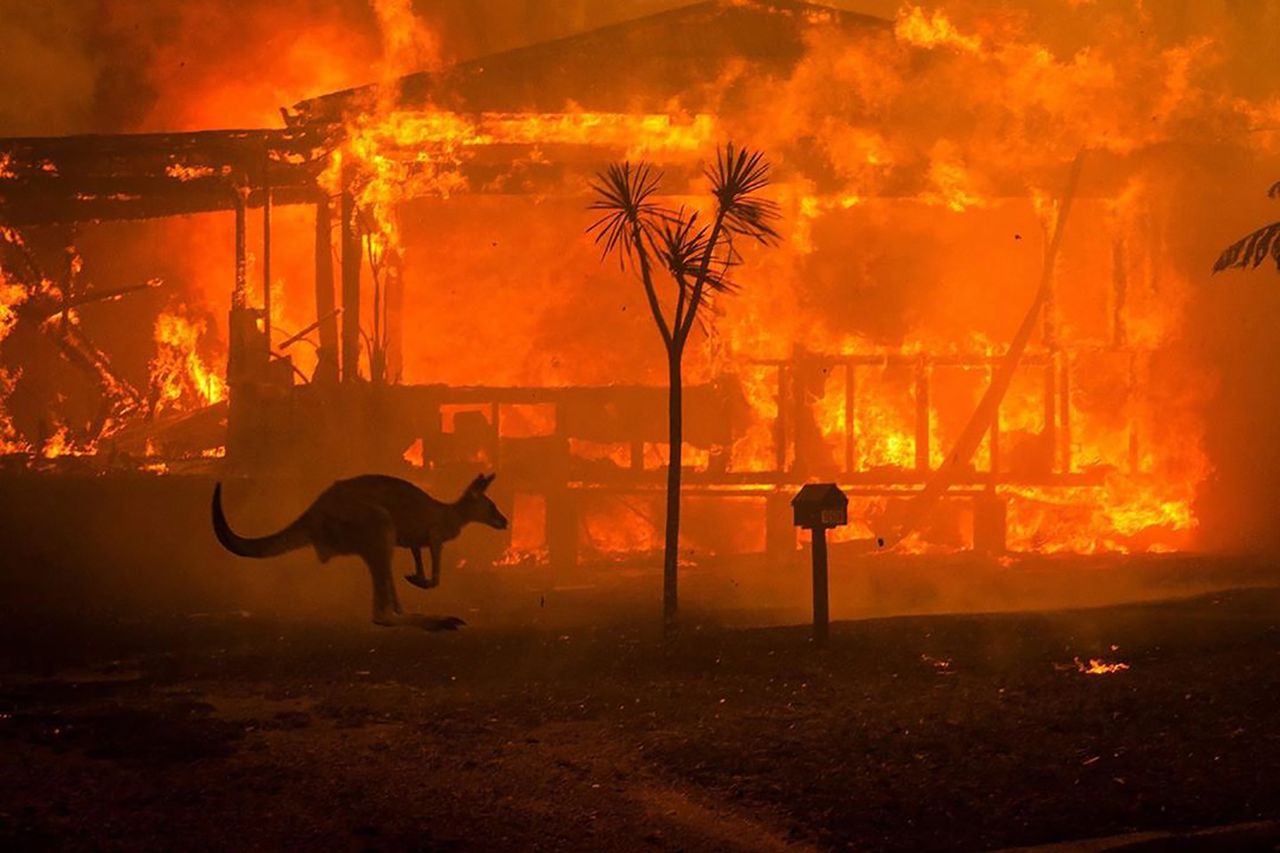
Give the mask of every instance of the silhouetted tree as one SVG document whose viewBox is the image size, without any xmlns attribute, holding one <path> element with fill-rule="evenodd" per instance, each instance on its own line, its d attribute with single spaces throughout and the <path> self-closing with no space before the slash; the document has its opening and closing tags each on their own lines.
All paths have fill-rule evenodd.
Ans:
<svg viewBox="0 0 1280 853">
<path fill-rule="evenodd" d="M 734 242 L 740 237 L 767 244 L 779 237 L 773 225 L 779 215 L 777 204 L 759 196 L 769 183 L 769 165 L 761 153 L 729 144 L 717 150 L 716 163 L 705 171 L 716 206 L 709 222 L 683 207 L 674 210 L 661 206 L 656 200 L 662 176 L 650 164 L 626 162 L 609 166 L 592 186 L 597 199 L 589 206 L 602 214 L 588 229 L 607 256 L 614 253 L 623 269 L 629 266 L 638 272 L 653 317 L 667 352 L 669 388 L 669 451 L 663 573 L 664 632 L 670 635 L 676 625 L 678 580 L 678 551 L 683 432 L 682 359 L 688 337 L 710 293 L 731 293 L 735 288 L 727 273 L 739 261 Z M 655 282 L 655 272 L 662 272 L 674 286 L 674 293 L 664 301 Z"/>
<path fill-rule="evenodd" d="M 1274 222 L 1251 233 L 1225 249 L 1214 264 L 1213 271 L 1217 272 L 1231 268 L 1251 269 L 1256 268 L 1270 255 L 1280 270 L 1280 222 Z M 1271 198 L 1280 198 L 1280 181 L 1270 187 L 1267 195 Z"/>
</svg>

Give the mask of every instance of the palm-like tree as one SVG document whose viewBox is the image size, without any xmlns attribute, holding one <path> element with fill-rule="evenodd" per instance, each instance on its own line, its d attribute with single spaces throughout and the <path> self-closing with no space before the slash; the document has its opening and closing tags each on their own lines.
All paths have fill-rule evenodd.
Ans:
<svg viewBox="0 0 1280 853">
<path fill-rule="evenodd" d="M 1249 269 L 1258 268 L 1269 255 L 1280 270 L 1280 222 L 1274 222 L 1256 230 L 1225 249 L 1214 264 L 1213 271 L 1217 272 L 1231 268 Z M 1269 187 L 1268 196 L 1272 198 L 1280 198 L 1280 181 Z"/>
<path fill-rule="evenodd" d="M 661 176 L 650 164 L 611 164 L 591 186 L 596 198 L 590 207 L 601 215 L 588 229 L 605 255 L 616 255 L 622 268 L 632 267 L 641 279 L 650 310 L 667 351 L 669 383 L 669 454 L 663 572 L 663 602 L 664 632 L 670 636 L 676 625 L 678 594 L 678 551 L 683 432 L 682 360 L 687 340 L 710 293 L 730 293 L 735 289 L 727 274 L 739 260 L 734 241 L 740 238 L 767 244 L 779 238 L 774 226 L 779 214 L 777 204 L 759 195 L 769 185 L 769 165 L 762 153 L 730 144 L 718 149 L 715 163 L 705 171 L 716 206 L 709 222 L 683 208 L 672 210 L 658 204 Z M 674 299 L 662 300 L 655 279 L 655 270 L 662 273 L 674 284 Z"/>
</svg>

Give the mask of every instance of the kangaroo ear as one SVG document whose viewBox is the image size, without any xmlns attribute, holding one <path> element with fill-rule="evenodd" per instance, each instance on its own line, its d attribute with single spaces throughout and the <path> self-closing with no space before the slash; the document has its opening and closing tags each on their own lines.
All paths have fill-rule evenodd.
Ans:
<svg viewBox="0 0 1280 853">
<path fill-rule="evenodd" d="M 483 494 L 496 475 L 491 475 L 487 477 L 482 474 L 476 477 L 468 487 L 467 491 L 476 494 Z"/>
</svg>

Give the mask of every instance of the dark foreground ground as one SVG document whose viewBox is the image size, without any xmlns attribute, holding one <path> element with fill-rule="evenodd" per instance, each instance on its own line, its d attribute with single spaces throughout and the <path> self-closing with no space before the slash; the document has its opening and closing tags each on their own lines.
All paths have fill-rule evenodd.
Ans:
<svg viewBox="0 0 1280 853">
<path fill-rule="evenodd" d="M 829 652 L 811 650 L 803 628 L 733 629 L 689 626 L 675 645 L 663 648 L 648 628 L 470 629 L 453 635 L 381 630 L 355 623 L 321 627 L 229 614 L 129 621 L 4 612 L 0 632 L 0 849 L 59 847 L 134 849 L 704 849 L 851 848 L 877 850 L 984 849 L 1130 833 L 1264 822 L 1215 841 L 1164 842 L 1141 849 L 1275 849 L 1280 811 L 1280 590 L 1241 590 L 1170 602 L 1038 614 L 911 617 L 836 624 Z M 1124 661 L 1131 669 L 1103 677 L 1079 673 L 1074 658 Z"/>
</svg>

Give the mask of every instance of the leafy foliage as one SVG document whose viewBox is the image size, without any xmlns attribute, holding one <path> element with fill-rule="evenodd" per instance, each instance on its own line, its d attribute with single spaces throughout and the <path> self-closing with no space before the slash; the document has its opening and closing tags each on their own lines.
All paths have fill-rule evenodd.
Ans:
<svg viewBox="0 0 1280 853">
<path fill-rule="evenodd" d="M 763 198 L 758 194 L 769 184 L 769 165 L 761 152 L 736 147 L 730 143 L 717 152 L 717 163 L 707 170 L 707 176 L 711 179 L 714 193 L 724 214 L 725 224 L 731 234 L 737 233 L 765 243 L 777 240 L 779 236 L 772 223 L 779 218 L 779 208 L 775 202 Z"/>
<path fill-rule="evenodd" d="M 688 290 L 699 276 L 703 260 L 711 252 L 712 262 L 705 277 L 705 286 L 718 292 L 729 292 L 737 287 L 727 279 L 727 271 L 732 262 L 729 257 L 719 258 L 710 249 L 710 226 L 698 224 L 698 212 L 688 212 L 682 207 L 675 215 L 664 219 L 657 231 L 654 248 L 666 268 L 682 288 Z"/>
<path fill-rule="evenodd" d="M 598 198 L 588 206 L 590 210 L 604 211 L 603 215 L 588 228 L 588 232 L 594 234 L 596 244 L 602 246 L 602 257 L 616 253 L 622 266 L 645 248 L 639 241 L 651 239 L 656 225 L 668 215 L 653 199 L 660 186 L 661 174 L 645 163 L 635 164 L 625 162 L 612 164 L 590 186 Z"/>
<path fill-rule="evenodd" d="M 727 274 L 740 260 L 734 241 L 741 237 L 765 244 L 780 238 L 774 224 L 779 217 L 778 204 L 760 195 L 769 183 L 769 164 L 761 152 L 728 144 L 717 150 L 715 163 L 704 171 L 717 206 L 709 220 L 695 211 L 666 209 L 655 201 L 663 177 L 650 164 L 625 162 L 611 165 L 590 185 L 596 197 L 589 208 L 603 213 L 588 229 L 605 256 L 616 255 L 622 267 L 638 266 L 655 320 L 667 344 L 676 352 L 683 346 L 708 292 L 729 293 L 737 289 Z M 653 268 L 668 273 L 678 290 L 671 318 L 664 313 L 652 279 Z"/>
</svg>

